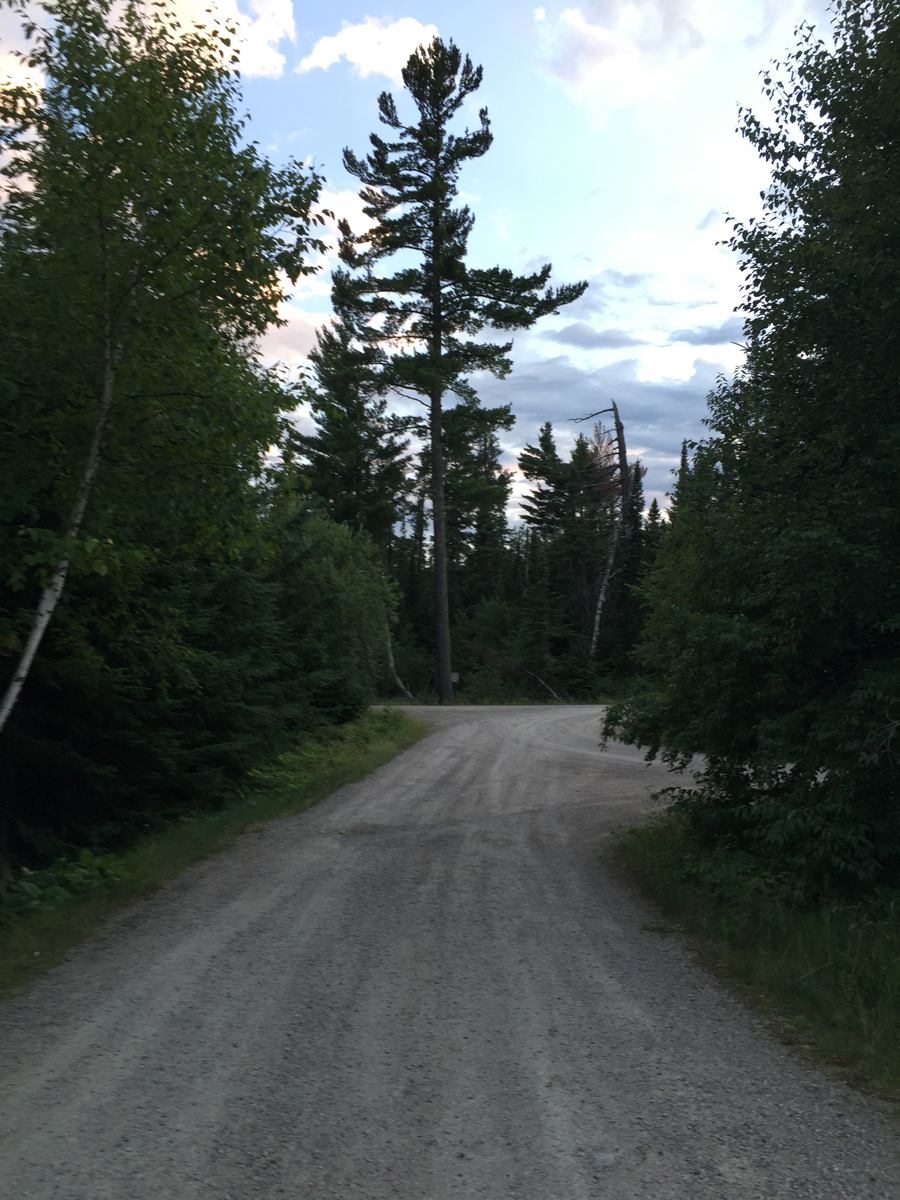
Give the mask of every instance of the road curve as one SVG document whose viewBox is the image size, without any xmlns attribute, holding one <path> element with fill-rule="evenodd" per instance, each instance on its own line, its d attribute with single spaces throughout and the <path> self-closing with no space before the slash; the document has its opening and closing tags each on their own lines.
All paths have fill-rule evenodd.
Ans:
<svg viewBox="0 0 900 1200">
<path fill-rule="evenodd" d="M 625 747 L 599 752 L 596 707 L 411 709 L 435 727 L 430 736 L 362 782 L 343 789 L 317 808 L 244 837 L 232 850 L 187 872 L 173 887 L 141 906 L 134 921 L 74 955 L 23 996 L 0 1007 L 0 1195 L 6 1200 L 271 1200 L 589 1200 L 769 1200 L 898 1200 L 897 1129 L 875 1103 L 822 1076 L 792 1055 L 692 962 L 677 940 L 644 928 L 659 919 L 603 866 L 599 852 L 608 831 L 640 816 L 665 774 Z"/>
</svg>

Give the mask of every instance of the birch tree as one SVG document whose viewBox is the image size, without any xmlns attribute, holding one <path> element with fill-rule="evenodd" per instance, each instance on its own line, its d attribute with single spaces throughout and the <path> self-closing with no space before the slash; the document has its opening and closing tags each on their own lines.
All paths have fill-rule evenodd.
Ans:
<svg viewBox="0 0 900 1200">
<path fill-rule="evenodd" d="M 91 500 L 111 433 L 143 427 L 129 447 L 136 459 L 160 412 L 180 411 L 183 426 L 198 437 L 229 438 L 228 419 L 205 429 L 193 401 L 208 402 L 215 386 L 198 387 L 196 366 L 212 347 L 239 350 L 276 321 L 283 280 L 310 271 L 304 256 L 317 243 L 310 214 L 320 184 L 316 175 L 291 165 L 278 172 L 241 141 L 231 28 L 182 30 L 168 3 L 114 5 L 108 0 L 56 0 L 43 6 L 45 26 L 21 18 L 32 45 L 26 60 L 41 72 L 41 87 L 9 86 L 0 91 L 0 147 L 7 152 L 7 194 L 0 227 L 0 278 L 5 304 L 43 315 L 17 324 L 15 337 L 34 338 L 36 329 L 73 347 L 74 369 L 41 381 L 42 397 L 19 394 L 6 413 L 19 436 L 7 444 L 21 446 L 31 431 L 36 444 L 35 461 L 6 454 L 3 489 L 7 507 L 26 516 L 8 566 L 11 580 L 24 588 L 40 575 L 38 606 L 26 629 L 20 611 L 5 639 L 15 664 L 0 707 L 0 729 L 12 711 L 65 586 L 73 560 L 96 547 L 97 539 L 86 536 Z M 157 390 L 150 396 L 141 387 L 142 365 L 152 361 Z M 54 502 L 33 502 L 36 470 Z M 50 509 L 63 514 L 55 529 L 34 521 Z"/>
</svg>

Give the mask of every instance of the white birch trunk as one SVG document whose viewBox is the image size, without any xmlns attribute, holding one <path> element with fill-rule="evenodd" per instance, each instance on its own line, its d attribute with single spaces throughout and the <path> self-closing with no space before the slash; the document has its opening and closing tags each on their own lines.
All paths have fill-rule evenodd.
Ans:
<svg viewBox="0 0 900 1200">
<path fill-rule="evenodd" d="M 103 439 L 113 399 L 116 366 L 110 327 L 107 321 L 104 351 L 104 376 L 100 407 L 92 438 L 88 456 L 68 522 L 66 540 L 75 539 L 80 531 L 94 479 L 98 470 Z M 42 591 L 32 627 L 22 656 L 0 704 L 0 732 L 14 708 L 31 668 L 36 653 L 63 591 L 69 567 L 69 558 L 64 558 L 56 567 L 47 586 Z"/>
<path fill-rule="evenodd" d="M 384 624 L 389 672 L 395 684 L 408 698 L 413 699 L 412 694 L 399 678 L 396 671 L 392 648 L 392 643 L 389 626 L 386 617 Z"/>
</svg>

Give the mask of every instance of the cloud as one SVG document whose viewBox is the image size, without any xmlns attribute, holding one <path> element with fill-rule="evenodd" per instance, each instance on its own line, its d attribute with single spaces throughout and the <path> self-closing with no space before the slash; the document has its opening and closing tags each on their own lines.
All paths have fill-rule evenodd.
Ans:
<svg viewBox="0 0 900 1200">
<path fill-rule="evenodd" d="M 292 0 L 246 0 L 247 6 L 255 16 L 251 17 L 244 11 L 239 15 L 239 28 L 241 33 L 240 60 L 241 71 L 244 75 L 276 78 L 281 75 L 285 64 L 285 57 L 275 47 L 284 39 L 294 40 L 295 34 Z"/>
<path fill-rule="evenodd" d="M 709 325 L 686 329 L 676 330 L 670 334 L 670 343 L 682 342 L 698 346 L 707 346 L 722 345 L 745 338 L 744 319 L 738 316 L 731 316 L 719 325 Z"/>
<path fill-rule="evenodd" d="M 295 28 L 292 0 L 218 0 L 214 6 L 207 0 L 174 0 L 174 10 L 185 27 L 195 24 L 205 27 L 221 28 L 224 22 L 236 24 L 238 32 L 235 48 L 239 57 L 239 68 L 243 76 L 281 77 L 286 59 L 276 47 L 285 39 L 295 40 Z"/>
<path fill-rule="evenodd" d="M 611 293 L 621 289 L 632 290 L 654 277 L 651 272 L 636 272 L 624 273 L 614 269 L 605 269 L 591 277 L 587 291 L 566 310 L 573 315 L 579 315 L 604 312 L 609 308 Z"/>
<path fill-rule="evenodd" d="M 616 401 L 622 416 L 630 457 L 640 457 L 649 472 L 644 482 L 648 500 L 653 493 L 659 497 L 672 487 L 671 466 L 677 466 L 682 440 L 708 436 L 702 422 L 708 411 L 705 399 L 725 370 L 723 364 L 697 359 L 688 380 L 665 379 L 649 381 L 638 378 L 636 362 L 624 359 L 597 369 L 580 369 L 565 355 L 518 365 L 506 380 L 501 381 L 488 377 L 474 380 L 485 406 L 511 402 L 518 421 L 511 437 L 519 446 L 536 441 L 541 423 L 551 420 L 560 449 L 568 449 L 578 432 L 589 430 L 592 422 L 577 424 L 571 420 L 608 407 L 611 399 Z"/>
<path fill-rule="evenodd" d="M 569 325 L 560 330 L 548 331 L 539 334 L 542 338 L 565 344 L 587 349 L 601 348 L 606 349 L 614 349 L 647 344 L 622 330 L 613 328 L 598 331 L 584 321 L 580 321 Z"/>
<path fill-rule="evenodd" d="M 638 272 L 624 273 L 614 269 L 606 269 L 598 275 L 597 280 L 602 283 L 622 288 L 633 288 L 648 280 L 652 275 L 648 272 Z"/>
<path fill-rule="evenodd" d="M 374 220 L 366 216 L 363 211 L 364 201 L 358 192 L 350 189 L 335 191 L 326 188 L 321 191 L 319 198 L 319 203 L 321 207 L 332 212 L 336 222 L 344 219 L 348 221 L 354 233 L 363 233 L 375 224 Z"/>
<path fill-rule="evenodd" d="M 688 54 L 704 43 L 704 37 L 700 27 L 703 21 L 703 0 L 582 0 L 581 5 L 588 19 L 599 25 L 623 30 L 643 52 L 660 55 Z"/>
<path fill-rule="evenodd" d="M 235 48 L 238 54 L 241 73 L 246 76 L 265 76 L 275 78 L 282 74 L 285 58 L 275 47 L 285 39 L 294 40 L 295 30 L 292 0 L 218 0 L 214 7 L 208 0 L 174 0 L 173 11 L 185 30 L 197 25 L 206 28 L 222 28 L 224 23 L 235 24 L 238 32 Z M 20 32 L 19 14 L 8 13 L 0 6 L 0 79 L 12 77 L 14 82 L 40 82 L 41 75 L 22 66 L 16 59 L 13 51 L 28 46 Z M 118 4 L 112 11 L 120 11 Z"/>
<path fill-rule="evenodd" d="M 405 17 L 388 24 L 374 17 L 367 17 L 364 22 L 353 26 L 343 21 L 341 30 L 337 35 L 322 37 L 297 67 L 298 72 L 303 73 L 319 68 L 326 70 L 344 57 L 355 69 L 358 75 L 364 78 L 372 74 L 382 74 L 399 83 L 402 69 L 417 46 L 429 43 L 439 33 L 435 25 L 423 25 L 415 18 Z"/>
<path fill-rule="evenodd" d="M 701 221 L 697 224 L 695 228 L 697 232 L 701 232 L 705 231 L 714 225 L 723 215 L 718 209 L 712 208 L 706 214 Z"/>
<path fill-rule="evenodd" d="M 286 322 L 284 326 L 270 328 L 260 340 L 260 350 L 264 361 L 268 363 L 280 362 L 289 366 L 303 365 L 307 360 L 308 354 L 316 346 L 316 335 L 319 328 L 333 320 L 331 314 L 323 312 L 309 312 L 285 302 L 280 307 L 280 315 Z"/>
<path fill-rule="evenodd" d="M 701 27 L 702 6 L 700 0 L 583 0 L 579 6 L 564 9 L 556 22 L 542 21 L 538 26 L 550 72 L 563 82 L 573 99 L 589 102 L 603 122 L 614 108 L 668 90 L 686 70 L 690 70 L 707 41 Z"/>
</svg>

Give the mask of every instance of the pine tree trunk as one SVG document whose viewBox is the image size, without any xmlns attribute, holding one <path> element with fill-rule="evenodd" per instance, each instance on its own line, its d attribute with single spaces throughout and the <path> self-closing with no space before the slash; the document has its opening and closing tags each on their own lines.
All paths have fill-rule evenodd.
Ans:
<svg viewBox="0 0 900 1200">
<path fill-rule="evenodd" d="M 453 698 L 446 542 L 446 523 L 444 493 L 444 468 L 442 438 L 442 390 L 436 389 L 431 393 L 430 424 L 432 474 L 433 557 L 435 589 L 437 691 L 439 704 L 452 704 Z"/>
<path fill-rule="evenodd" d="M 0 732 L 14 708 L 31 668 L 34 658 L 63 591 L 70 563 L 67 557 L 57 564 L 49 582 L 42 591 L 30 633 L 21 658 L 0 704 Z M 93 483 L 99 466 L 102 444 L 113 398 L 116 368 L 110 328 L 107 323 L 104 350 L 104 375 L 100 406 L 86 463 L 70 515 L 66 532 L 66 540 L 76 539 L 80 531 Z"/>
</svg>

